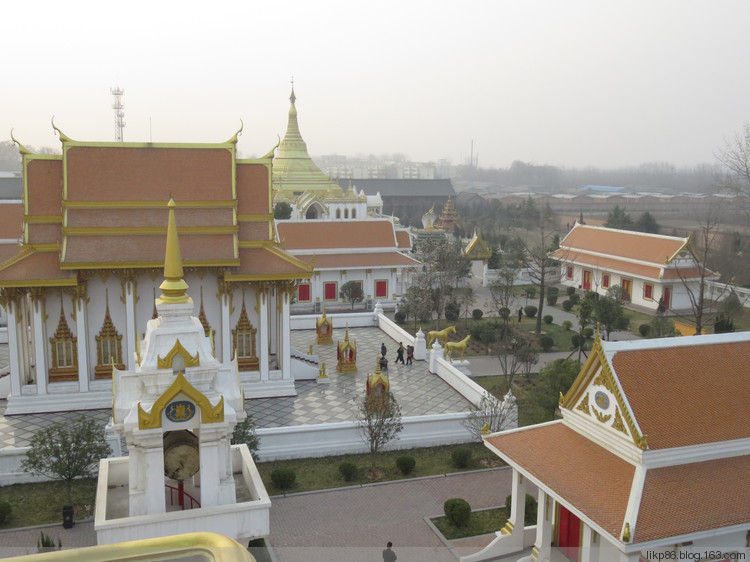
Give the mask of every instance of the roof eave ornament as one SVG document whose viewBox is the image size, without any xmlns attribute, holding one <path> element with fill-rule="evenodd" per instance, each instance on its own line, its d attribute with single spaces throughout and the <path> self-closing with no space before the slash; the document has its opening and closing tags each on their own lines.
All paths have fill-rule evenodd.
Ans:
<svg viewBox="0 0 750 562">
<path fill-rule="evenodd" d="M 275 152 L 278 148 L 280 146 L 281 140 L 279 135 L 277 135 L 277 142 L 275 146 L 266 154 L 260 159 L 273 159 L 275 154 Z"/>
<path fill-rule="evenodd" d="M 238 142 L 238 138 L 241 134 L 244 128 L 244 123 L 242 119 L 240 119 L 240 121 L 241 125 L 239 129 L 227 142 L 228 143 L 235 144 Z"/>
<path fill-rule="evenodd" d="M 63 142 L 74 142 L 73 140 L 64 133 L 55 125 L 54 120 L 54 114 L 51 119 L 51 124 L 53 129 L 58 135 L 62 143 Z"/>
<path fill-rule="evenodd" d="M 33 153 L 22 144 L 14 137 L 13 132 L 13 127 L 10 132 L 10 136 L 12 140 L 18 147 L 19 152 L 22 154 L 30 154 Z"/>
</svg>

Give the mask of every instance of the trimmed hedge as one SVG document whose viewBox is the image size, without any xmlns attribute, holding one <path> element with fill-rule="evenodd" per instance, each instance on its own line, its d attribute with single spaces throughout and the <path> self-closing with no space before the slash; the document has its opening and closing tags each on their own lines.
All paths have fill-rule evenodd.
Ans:
<svg viewBox="0 0 750 562">
<path fill-rule="evenodd" d="M 399 470 L 403 475 L 407 475 L 413 472 L 416 464 L 416 458 L 409 456 L 405 455 L 397 458 L 396 461 L 396 465 Z"/>
<path fill-rule="evenodd" d="M 545 315 L 543 318 L 544 323 L 547 324 L 552 324 L 553 320 L 553 316 L 551 315 Z"/>
<path fill-rule="evenodd" d="M 544 336 L 540 337 L 539 342 L 543 350 L 546 352 L 553 348 L 554 346 L 554 340 L 552 337 L 548 336 Z"/>
<path fill-rule="evenodd" d="M 471 449 L 464 447 L 458 447 L 451 452 L 451 458 L 453 466 L 457 468 L 466 468 L 470 465 L 472 458 L 472 453 Z"/>
<path fill-rule="evenodd" d="M 444 506 L 444 513 L 447 519 L 453 524 L 460 527 L 463 527 L 467 525 L 471 516 L 471 508 L 469 503 L 465 500 L 461 498 L 452 498 L 445 501 Z"/>
<path fill-rule="evenodd" d="M 564 311 L 569 312 L 573 308 L 574 304 L 572 300 L 569 299 L 562 302 L 562 306 Z"/>
<path fill-rule="evenodd" d="M 538 310 L 537 306 L 529 305 L 524 308 L 524 314 L 528 317 L 533 319 L 536 315 Z"/>
<path fill-rule="evenodd" d="M 358 474 L 358 470 L 357 466 L 353 463 L 349 462 L 343 462 L 338 466 L 338 470 L 344 480 L 348 482 L 355 480 Z"/>
<path fill-rule="evenodd" d="M 285 467 L 281 467 L 272 471 L 270 476 L 273 484 L 277 489 L 283 490 L 290 489 L 296 480 L 296 474 L 293 469 Z"/>
</svg>

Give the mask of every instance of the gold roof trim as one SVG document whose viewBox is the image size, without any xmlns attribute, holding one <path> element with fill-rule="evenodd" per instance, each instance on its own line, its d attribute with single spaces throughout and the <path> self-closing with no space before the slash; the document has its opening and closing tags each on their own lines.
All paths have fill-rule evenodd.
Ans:
<svg viewBox="0 0 750 562">
<path fill-rule="evenodd" d="M 153 429 L 162 427 L 162 413 L 167 406 L 180 392 L 193 401 L 201 408 L 201 423 L 220 423 L 224 421 L 224 396 L 221 397 L 216 406 L 212 406 L 209 399 L 197 389 L 184 377 L 183 373 L 179 372 L 173 383 L 154 403 L 149 413 L 142 408 L 140 401 L 138 405 L 138 417 L 139 429 Z"/>
<path fill-rule="evenodd" d="M 187 350 L 182 345 L 178 337 L 172 348 L 163 359 L 157 355 L 157 368 L 162 369 L 167 369 L 172 367 L 173 361 L 175 356 L 179 355 L 184 359 L 186 367 L 196 367 L 200 366 L 200 361 L 199 352 L 196 352 L 195 356 L 191 356 Z"/>
<path fill-rule="evenodd" d="M 19 151 L 22 155 L 25 154 L 33 154 L 31 153 L 33 152 L 28 149 L 15 138 L 13 134 L 13 128 L 12 129 L 11 127 L 10 136 L 12 140 L 18 147 Z"/>
</svg>

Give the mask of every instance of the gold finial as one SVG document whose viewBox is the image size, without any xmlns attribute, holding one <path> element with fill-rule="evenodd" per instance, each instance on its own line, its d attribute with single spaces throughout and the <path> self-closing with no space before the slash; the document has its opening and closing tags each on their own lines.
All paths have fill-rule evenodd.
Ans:
<svg viewBox="0 0 750 562">
<path fill-rule="evenodd" d="M 481 430 L 481 432 L 483 436 L 489 435 L 491 432 L 491 426 L 489 422 L 488 422 L 486 423 L 485 423 Z"/>
<path fill-rule="evenodd" d="M 183 270 L 176 224 L 174 209 L 176 205 L 173 199 L 168 202 L 169 213 L 166 248 L 165 255 L 164 275 L 165 279 L 160 286 L 162 293 L 158 301 L 160 303 L 187 303 L 191 301 L 186 292 L 188 287 L 187 283 L 183 280 Z"/>
<path fill-rule="evenodd" d="M 379 375 L 381 374 L 380 367 L 380 358 L 378 357 L 376 357 L 376 364 L 375 373 L 373 374 Z"/>
<path fill-rule="evenodd" d="M 622 535 L 622 538 L 623 542 L 630 542 L 631 538 L 631 533 L 630 526 L 628 522 L 626 522 L 625 525 Z"/>
</svg>

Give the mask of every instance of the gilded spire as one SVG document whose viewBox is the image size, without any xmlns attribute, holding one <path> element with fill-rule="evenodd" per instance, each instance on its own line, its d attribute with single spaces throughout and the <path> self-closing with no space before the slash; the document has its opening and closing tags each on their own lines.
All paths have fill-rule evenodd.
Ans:
<svg viewBox="0 0 750 562">
<path fill-rule="evenodd" d="M 168 202 L 169 212 L 166 249 L 165 253 L 164 274 L 165 279 L 160 286 L 162 293 L 159 299 L 159 303 L 184 303 L 191 302 L 186 292 L 188 287 L 187 283 L 183 280 L 183 270 L 176 224 L 174 209 L 176 205 L 173 199 Z"/>
</svg>

